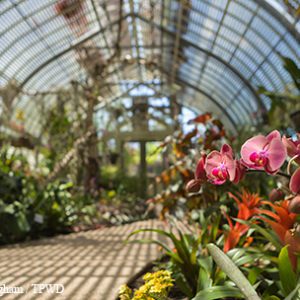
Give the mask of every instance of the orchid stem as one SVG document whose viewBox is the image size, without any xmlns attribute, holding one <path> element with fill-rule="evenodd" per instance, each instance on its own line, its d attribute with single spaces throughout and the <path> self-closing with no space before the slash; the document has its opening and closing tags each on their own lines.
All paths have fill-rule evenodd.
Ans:
<svg viewBox="0 0 300 300">
<path fill-rule="evenodd" d="M 288 179 L 292 178 L 291 177 L 290 175 L 280 171 L 278 172 L 274 175 L 278 175 L 284 177 Z M 255 172 L 261 173 L 265 173 L 265 171 L 263 170 L 247 169 L 246 172 L 249 173 L 257 173 Z"/>
</svg>

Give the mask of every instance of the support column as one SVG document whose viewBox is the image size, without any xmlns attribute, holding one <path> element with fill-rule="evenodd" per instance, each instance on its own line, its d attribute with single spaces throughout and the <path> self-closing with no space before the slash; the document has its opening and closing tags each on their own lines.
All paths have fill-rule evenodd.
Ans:
<svg viewBox="0 0 300 300">
<path fill-rule="evenodd" d="M 146 152 L 146 143 L 145 141 L 141 141 L 140 144 L 140 195 L 142 198 L 146 198 L 147 196 L 147 171 Z"/>
</svg>

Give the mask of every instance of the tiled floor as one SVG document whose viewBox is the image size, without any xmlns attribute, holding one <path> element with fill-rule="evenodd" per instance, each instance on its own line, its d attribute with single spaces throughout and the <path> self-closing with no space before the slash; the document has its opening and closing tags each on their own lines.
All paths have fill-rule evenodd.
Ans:
<svg viewBox="0 0 300 300">
<path fill-rule="evenodd" d="M 61 236 L 0 248 L 0 299 L 37 299 L 100 300 L 111 300 L 115 299 L 120 285 L 127 282 L 130 277 L 137 272 L 150 261 L 158 257 L 159 251 L 157 245 L 141 244 L 127 244 L 123 243 L 129 233 L 136 229 L 143 228 L 164 228 L 164 224 L 160 221 L 150 220 L 127 225 Z M 44 291 L 40 294 L 34 292 L 33 284 L 60 284 L 51 288 L 61 290 L 61 285 L 65 286 L 62 294 Z M 3 294 L 3 284 L 8 292 L 8 287 L 23 287 L 24 294 Z M 147 232 L 139 236 L 143 238 L 158 238 L 157 234 Z M 43 286 L 36 286 L 36 289 L 41 288 Z"/>
</svg>

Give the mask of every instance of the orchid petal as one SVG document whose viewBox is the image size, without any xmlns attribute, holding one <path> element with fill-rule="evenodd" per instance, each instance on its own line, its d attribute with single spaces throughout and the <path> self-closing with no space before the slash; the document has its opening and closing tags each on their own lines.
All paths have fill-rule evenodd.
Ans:
<svg viewBox="0 0 300 300">
<path fill-rule="evenodd" d="M 225 162 L 227 169 L 227 173 L 228 171 L 230 181 L 233 181 L 235 179 L 236 173 L 236 161 L 231 158 L 226 156 L 225 158 Z"/>
<path fill-rule="evenodd" d="M 268 169 L 272 172 L 276 171 L 277 170 L 282 166 L 285 161 L 287 156 L 287 152 L 285 147 L 281 140 L 282 139 L 275 138 L 270 142 L 268 152 Z"/>
<path fill-rule="evenodd" d="M 290 182 L 289 186 L 290 190 L 294 193 L 300 193 L 300 166 L 293 174 L 290 180 Z"/>
<path fill-rule="evenodd" d="M 198 162 L 195 173 L 195 178 L 198 179 L 205 181 L 206 179 L 206 173 L 204 167 L 206 159 L 206 155 L 203 155 Z"/>
<path fill-rule="evenodd" d="M 232 160 L 233 156 L 233 151 L 231 147 L 227 144 L 224 144 L 221 149 L 221 151 L 220 151 L 222 155 L 228 155 Z"/>
<path fill-rule="evenodd" d="M 273 131 L 266 136 L 266 138 L 268 141 L 269 142 L 270 142 L 274 139 L 281 139 L 281 136 L 279 131 L 277 130 L 275 130 Z"/>
<path fill-rule="evenodd" d="M 254 152 L 258 152 L 264 149 L 265 146 L 268 142 L 267 138 L 261 135 L 260 135 L 253 137 L 246 141 L 243 145 L 241 149 L 241 156 L 243 161 L 246 165 L 251 166 L 253 165 L 253 163 L 250 159 L 251 154 Z"/>
</svg>

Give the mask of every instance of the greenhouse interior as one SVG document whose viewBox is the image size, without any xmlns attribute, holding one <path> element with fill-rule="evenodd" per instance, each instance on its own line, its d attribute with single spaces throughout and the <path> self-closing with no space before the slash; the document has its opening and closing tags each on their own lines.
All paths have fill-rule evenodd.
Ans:
<svg viewBox="0 0 300 300">
<path fill-rule="evenodd" d="M 132 300 L 204 300 L 225 299 L 272 300 L 300 300 L 300 0 L 6 0 L 0 0 L 0 295 L 1 299 Z"/>
</svg>

